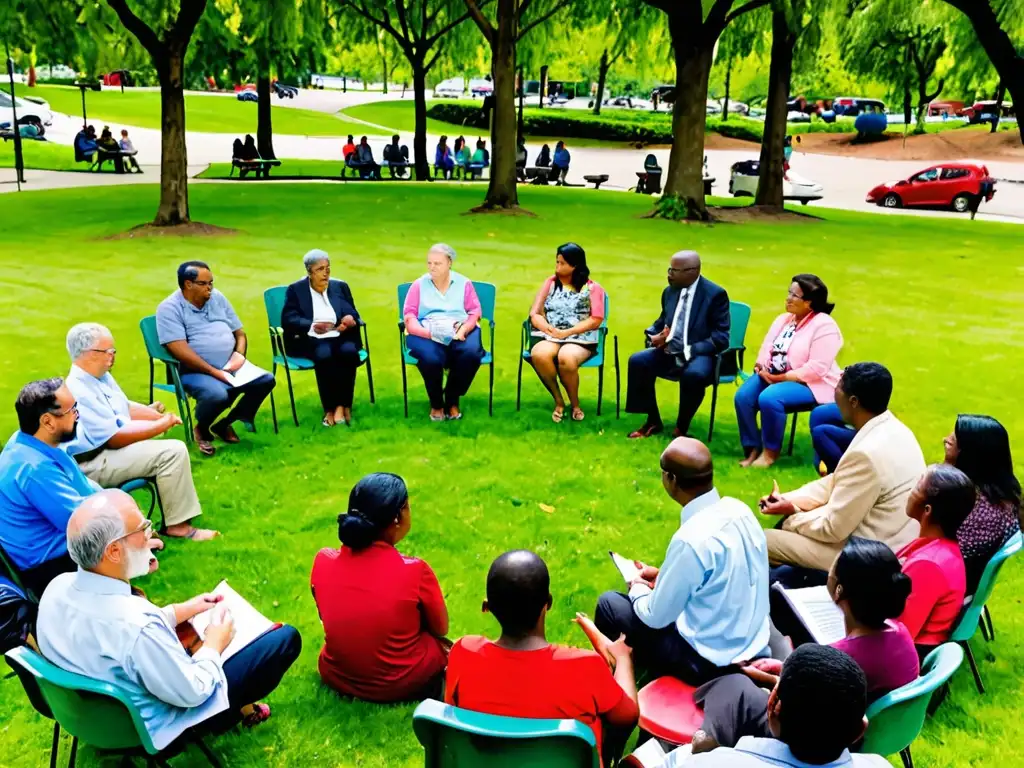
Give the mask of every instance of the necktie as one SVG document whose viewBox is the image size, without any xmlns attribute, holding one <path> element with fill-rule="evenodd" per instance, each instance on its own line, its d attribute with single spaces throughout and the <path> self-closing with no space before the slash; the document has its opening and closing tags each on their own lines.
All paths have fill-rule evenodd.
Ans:
<svg viewBox="0 0 1024 768">
<path fill-rule="evenodd" d="M 685 338 L 685 330 L 686 314 L 689 297 L 689 288 L 682 290 L 678 303 L 678 306 L 675 319 L 669 336 L 669 340 L 677 336 L 682 329 L 682 334 Z M 685 327 L 680 330 L 680 323 Z"/>
</svg>

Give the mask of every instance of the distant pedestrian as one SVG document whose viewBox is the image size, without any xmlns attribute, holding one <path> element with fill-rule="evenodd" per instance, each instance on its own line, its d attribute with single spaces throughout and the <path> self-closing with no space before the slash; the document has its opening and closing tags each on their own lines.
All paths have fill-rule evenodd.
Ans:
<svg viewBox="0 0 1024 768">
<path fill-rule="evenodd" d="M 981 181 L 978 194 L 969 197 L 970 220 L 974 220 L 978 211 L 980 204 L 983 199 L 988 199 L 992 192 L 994 185 L 991 180 L 986 179 Z"/>
</svg>

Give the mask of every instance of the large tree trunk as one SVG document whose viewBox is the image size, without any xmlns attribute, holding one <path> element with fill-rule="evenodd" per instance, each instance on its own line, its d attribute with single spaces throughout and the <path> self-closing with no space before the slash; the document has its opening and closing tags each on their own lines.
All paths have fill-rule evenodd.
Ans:
<svg viewBox="0 0 1024 768">
<path fill-rule="evenodd" d="M 187 184 L 188 180 L 187 167 L 185 112 L 183 85 L 184 51 L 172 50 L 164 54 L 163 61 L 156 61 L 161 89 L 161 162 L 160 201 L 154 224 L 158 226 L 169 226 L 186 223 L 190 220 Z"/>
<path fill-rule="evenodd" d="M 730 96 L 731 73 L 732 63 L 731 57 L 727 64 L 727 70 L 725 80 L 725 90 L 722 115 L 722 121 L 727 123 L 729 114 Z"/>
<path fill-rule="evenodd" d="M 999 121 L 1000 120 L 1002 104 L 1005 97 L 1005 87 L 1002 81 L 1000 81 L 995 95 L 995 111 L 993 120 L 991 124 L 991 133 L 997 133 Z"/>
<path fill-rule="evenodd" d="M 695 27 L 682 12 L 669 15 L 669 27 L 676 63 L 676 97 L 673 109 L 673 144 L 666 176 L 664 198 L 677 197 L 686 207 L 686 219 L 708 220 L 703 184 L 703 166 L 708 84 L 715 40 L 706 40 L 707 34 L 698 23 Z"/>
<path fill-rule="evenodd" d="M 610 65 L 608 53 L 608 49 L 605 47 L 599 63 L 599 75 L 593 111 L 593 115 L 600 115 L 601 108 L 606 84 L 606 80 Z"/>
<path fill-rule="evenodd" d="M 272 96 L 271 82 L 269 74 L 265 68 L 261 68 L 261 73 L 257 77 L 257 149 L 262 159 L 276 159 L 272 139 L 273 135 L 271 110 L 272 106 L 271 100 Z"/>
<path fill-rule="evenodd" d="M 788 100 L 792 71 L 794 49 L 797 37 L 790 28 L 783 13 L 775 11 L 772 17 L 772 42 L 765 124 L 760 153 L 759 181 L 755 201 L 756 205 L 782 211 L 784 202 L 784 151 L 787 128 Z"/>
<path fill-rule="evenodd" d="M 497 25 L 492 46 L 492 66 L 494 82 L 491 139 L 492 149 L 489 185 L 482 208 L 511 208 L 518 207 L 515 158 L 516 154 L 516 134 L 517 124 L 515 102 L 515 90 L 517 18 L 514 0 L 499 0 L 496 17 Z"/>
<path fill-rule="evenodd" d="M 413 73 L 414 105 L 414 128 L 413 149 L 416 178 L 420 181 L 427 181 L 431 179 L 430 160 L 427 153 L 427 140 L 426 73 L 423 60 L 409 60 Z"/>
<path fill-rule="evenodd" d="M 382 92 L 384 95 L 388 94 L 388 78 L 389 74 L 386 48 L 382 47 L 381 54 L 382 52 L 382 67 L 383 71 Z"/>
</svg>

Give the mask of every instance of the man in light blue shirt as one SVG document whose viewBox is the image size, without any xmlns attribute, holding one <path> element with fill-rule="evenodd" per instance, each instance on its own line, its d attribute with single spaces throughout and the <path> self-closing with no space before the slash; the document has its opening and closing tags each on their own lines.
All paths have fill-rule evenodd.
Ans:
<svg viewBox="0 0 1024 768">
<path fill-rule="evenodd" d="M 857 663 L 845 653 L 829 646 L 805 644 L 787 658 L 778 682 L 768 701 L 768 724 L 774 738 L 742 737 L 734 748 L 719 747 L 700 755 L 700 731 L 695 734 L 692 757 L 687 749 L 678 749 L 670 753 L 659 768 L 762 768 L 769 765 L 778 768 L 888 768 L 890 763 L 878 755 L 850 754 L 849 747 L 860 740 L 866 729 L 866 678 Z"/>
<path fill-rule="evenodd" d="M 68 550 L 80 570 L 56 577 L 40 600 L 36 634 L 41 653 L 51 662 L 66 670 L 111 684 L 123 692 L 138 710 L 155 748 L 164 749 L 191 728 L 219 731 L 246 717 L 257 723 L 269 717 L 269 708 L 256 702 L 275 688 L 300 651 L 302 641 L 294 628 L 285 625 L 268 631 L 225 659 L 225 652 L 234 637 L 234 622 L 214 594 L 203 594 L 183 603 L 159 608 L 131 590 L 130 581 L 147 573 L 152 556 L 147 544 L 152 528 L 129 495 L 119 490 L 105 490 L 90 497 L 72 514 L 67 533 Z M 209 609 L 213 611 L 200 649 L 190 656 L 177 637 L 174 627 Z"/>
<path fill-rule="evenodd" d="M 251 430 L 258 408 L 274 387 L 276 379 L 265 371 L 255 378 L 237 385 L 234 378 L 246 364 L 247 338 L 240 321 L 227 298 L 213 287 L 213 275 L 206 263 L 188 260 L 177 268 L 178 289 L 159 304 L 156 314 L 158 340 L 182 365 L 182 383 L 187 393 L 197 399 L 194 432 L 198 448 L 205 455 L 212 456 L 215 452 L 212 442 L 215 435 L 227 443 L 236 443 L 240 440 L 231 425 L 239 420 Z M 216 418 L 233 404 L 241 396 L 228 413 L 215 424 Z"/>
<path fill-rule="evenodd" d="M 56 575 L 74 569 L 74 564 L 68 556 L 66 541 L 67 523 L 75 509 L 86 497 L 100 490 L 100 486 L 86 477 L 75 462 L 62 448 L 76 436 L 78 418 L 77 403 L 62 379 L 54 378 L 29 383 L 20 391 L 15 404 L 19 426 L 0 454 L 0 543 L 27 587 L 38 597 Z"/>
<path fill-rule="evenodd" d="M 669 674 L 697 686 L 727 671 L 730 665 L 767 655 L 769 635 L 769 596 L 767 547 L 765 535 L 752 511 L 737 499 L 720 497 L 714 487 L 711 454 L 698 439 L 676 438 L 661 455 L 662 481 L 669 496 L 682 506 L 681 525 L 671 539 L 661 569 L 646 565 L 630 585 L 629 594 L 607 592 L 599 598 L 594 621 L 603 634 L 614 639 L 624 632 L 638 664 L 658 675 Z"/>
</svg>

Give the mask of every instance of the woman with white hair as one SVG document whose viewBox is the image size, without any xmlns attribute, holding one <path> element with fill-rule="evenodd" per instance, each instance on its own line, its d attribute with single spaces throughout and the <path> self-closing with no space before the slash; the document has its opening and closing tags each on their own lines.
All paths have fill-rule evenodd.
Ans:
<svg viewBox="0 0 1024 768">
<path fill-rule="evenodd" d="M 430 248 L 427 255 L 428 272 L 411 284 L 403 308 L 408 350 L 416 360 L 430 400 L 430 419 L 436 422 L 461 419 L 460 398 L 467 392 L 480 365 L 484 354 L 478 322 L 482 314 L 480 302 L 471 281 L 451 269 L 456 253 L 448 244 L 438 243 Z M 446 385 L 443 376 L 446 368 L 449 372 Z"/>
<path fill-rule="evenodd" d="M 353 395 L 361 345 L 359 318 L 349 286 L 343 281 L 331 278 L 330 259 L 326 252 L 314 248 L 302 258 L 308 276 L 288 286 L 282 316 L 286 354 L 312 359 L 319 393 L 324 412 L 323 425 L 330 428 L 338 423 L 351 424 Z"/>
</svg>

